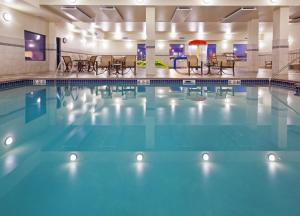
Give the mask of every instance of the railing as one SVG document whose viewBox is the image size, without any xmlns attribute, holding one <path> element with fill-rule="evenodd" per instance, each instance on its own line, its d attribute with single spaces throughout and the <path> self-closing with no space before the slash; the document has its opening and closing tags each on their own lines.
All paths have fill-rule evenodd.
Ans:
<svg viewBox="0 0 300 216">
<path fill-rule="evenodd" d="M 298 53 L 288 64 L 280 68 L 278 72 L 272 74 L 272 78 L 275 78 L 279 76 L 281 72 L 285 71 L 285 72 L 289 69 L 290 65 L 294 65 L 293 64 L 300 61 L 300 53 Z"/>
<path fill-rule="evenodd" d="M 263 54 L 259 54 L 259 67 L 265 67 L 265 62 L 268 61 L 272 61 L 272 53 L 267 53 Z M 296 63 L 295 58 L 297 61 L 300 57 L 300 50 L 292 50 L 294 51 L 289 51 L 288 58 L 289 64 L 291 64 Z"/>
</svg>

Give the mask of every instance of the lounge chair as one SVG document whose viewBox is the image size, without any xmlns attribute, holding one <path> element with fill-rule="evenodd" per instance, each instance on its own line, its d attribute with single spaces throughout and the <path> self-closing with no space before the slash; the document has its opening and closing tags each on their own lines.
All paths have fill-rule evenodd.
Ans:
<svg viewBox="0 0 300 216">
<path fill-rule="evenodd" d="M 191 74 L 191 70 L 196 69 L 197 71 L 200 67 L 201 71 L 201 76 L 203 73 L 203 64 L 202 60 L 199 66 L 198 61 L 198 59 L 196 55 L 190 55 L 192 56 L 187 56 L 188 73 L 190 76 Z"/>
<path fill-rule="evenodd" d="M 102 56 L 100 61 L 99 68 L 103 70 L 104 70 L 104 72 L 108 71 L 108 75 L 110 75 L 111 68 L 112 62 L 112 56 Z M 98 73 L 97 74 L 98 76 Z"/>
<path fill-rule="evenodd" d="M 130 69 L 128 70 L 133 70 L 135 76 L 136 74 L 136 56 L 134 55 L 129 55 L 131 56 L 126 56 L 123 64 L 123 70 Z"/>
</svg>

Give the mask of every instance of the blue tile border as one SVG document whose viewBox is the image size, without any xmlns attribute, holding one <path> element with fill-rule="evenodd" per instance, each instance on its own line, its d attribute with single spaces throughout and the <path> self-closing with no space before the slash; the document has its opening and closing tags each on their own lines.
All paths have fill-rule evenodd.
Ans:
<svg viewBox="0 0 300 216">
<path fill-rule="evenodd" d="M 26 86 L 32 86 L 33 84 L 33 80 L 17 80 L 13 81 L 9 81 L 1 83 L 0 84 L 0 91 L 7 90 L 11 89 L 18 88 Z"/>
<path fill-rule="evenodd" d="M 296 86 L 295 88 L 296 90 L 294 91 L 296 91 L 295 95 L 300 96 L 300 86 Z"/>
<path fill-rule="evenodd" d="M 69 85 L 79 86 L 94 85 L 138 85 L 138 80 L 146 80 L 144 79 L 108 79 L 92 80 L 88 79 L 88 80 L 83 79 L 81 80 L 63 79 L 57 80 L 47 79 L 45 81 L 45 85 L 50 86 L 54 86 L 54 85 L 58 86 Z M 272 86 L 286 89 L 295 90 L 296 94 L 300 94 L 300 86 L 293 82 L 289 81 L 279 80 L 259 79 L 242 79 L 240 83 L 241 86 Z M 20 80 L 8 81 L 0 83 L 0 91 L 5 90 L 27 86 L 31 86 L 34 85 L 34 80 L 29 80 L 23 79 L 25 80 Z M 229 80 L 233 80 L 235 79 L 186 79 L 188 80 L 195 80 L 195 85 L 199 86 L 212 85 L 216 85 L 229 86 Z M 187 80 L 185 79 L 148 79 L 151 86 L 161 86 L 176 85 L 183 86 L 183 80 Z"/>
<path fill-rule="evenodd" d="M 279 80 L 271 80 L 271 81 L 270 85 L 273 86 L 274 86 L 287 89 L 295 90 L 296 88 L 296 84 L 292 82 Z"/>
</svg>

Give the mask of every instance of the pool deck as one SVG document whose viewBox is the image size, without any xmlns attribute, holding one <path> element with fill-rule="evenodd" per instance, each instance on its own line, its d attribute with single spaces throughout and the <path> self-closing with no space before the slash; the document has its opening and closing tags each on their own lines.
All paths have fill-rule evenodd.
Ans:
<svg viewBox="0 0 300 216">
<path fill-rule="evenodd" d="M 97 75 L 93 72 L 87 73 L 88 72 L 76 73 L 57 73 L 53 72 L 37 73 L 16 74 L 8 75 L 4 75 L 0 76 L 0 82 L 6 82 L 18 80 L 34 79 L 65 80 L 86 80 L 121 79 L 161 79 L 165 80 L 190 79 L 201 79 L 205 80 L 226 79 L 238 79 L 243 80 L 248 79 L 255 80 L 264 79 L 268 79 L 272 78 L 274 80 L 286 81 L 296 83 L 300 83 L 300 71 L 291 70 L 287 73 L 272 77 L 272 71 L 269 69 L 260 69 L 256 72 L 252 72 L 241 69 L 237 69 L 234 77 L 231 70 L 224 70 L 225 74 L 221 75 L 218 74 L 218 71 L 213 71 L 211 75 L 206 75 L 192 74 L 190 77 L 186 69 L 173 70 L 175 69 L 159 69 L 152 75 L 146 74 L 145 69 L 138 69 L 136 77 L 131 71 L 123 75 L 112 75 L 108 77 L 107 72 Z M 208 73 L 204 70 L 204 74 Z"/>
</svg>

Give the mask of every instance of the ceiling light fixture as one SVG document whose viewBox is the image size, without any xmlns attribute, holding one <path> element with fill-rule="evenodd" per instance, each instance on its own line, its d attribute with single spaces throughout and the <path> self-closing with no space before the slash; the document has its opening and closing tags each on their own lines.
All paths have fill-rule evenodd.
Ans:
<svg viewBox="0 0 300 216">
<path fill-rule="evenodd" d="M 211 4 L 211 0 L 202 0 L 203 4 Z"/>
</svg>

